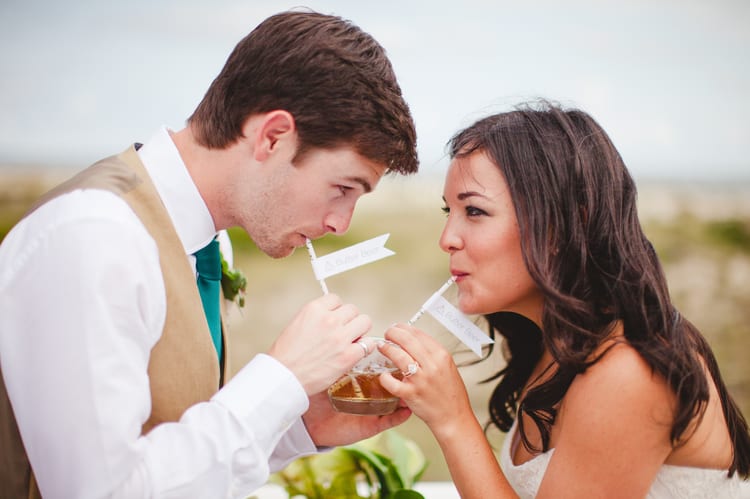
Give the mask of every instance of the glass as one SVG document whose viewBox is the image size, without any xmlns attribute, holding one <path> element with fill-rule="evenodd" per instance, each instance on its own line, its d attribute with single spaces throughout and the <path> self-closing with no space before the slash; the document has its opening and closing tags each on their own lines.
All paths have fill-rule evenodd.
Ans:
<svg viewBox="0 0 750 499">
<path fill-rule="evenodd" d="M 380 385 L 379 376 L 384 372 L 389 372 L 398 379 L 402 379 L 403 375 L 390 359 L 381 354 L 375 346 L 373 351 L 352 367 L 350 371 L 329 387 L 328 392 L 329 398 L 334 409 L 340 412 L 362 415 L 381 415 L 393 413 L 398 406 L 399 399 Z M 387 341 L 381 338 L 375 339 L 376 344 Z"/>
</svg>

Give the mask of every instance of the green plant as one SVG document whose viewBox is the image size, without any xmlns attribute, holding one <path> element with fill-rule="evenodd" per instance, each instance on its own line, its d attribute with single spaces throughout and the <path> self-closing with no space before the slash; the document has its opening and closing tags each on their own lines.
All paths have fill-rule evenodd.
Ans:
<svg viewBox="0 0 750 499">
<path fill-rule="evenodd" d="M 746 221 L 735 218 L 720 220 L 706 223 L 705 231 L 709 238 L 717 244 L 747 253 L 750 253 L 750 224 Z"/>
<path fill-rule="evenodd" d="M 243 272 L 237 268 L 230 268 L 227 261 L 220 252 L 222 271 L 221 285 L 224 297 L 228 300 L 235 301 L 241 309 L 245 304 L 245 297 L 247 280 Z"/>
<path fill-rule="evenodd" d="M 325 453 L 301 458 L 293 462 L 283 470 L 271 476 L 270 481 L 284 487 L 290 498 L 303 497 L 309 499 L 339 498 L 344 499 L 423 499 L 423 496 L 411 488 L 425 470 L 427 463 L 423 453 L 413 441 L 404 438 L 392 429 L 376 436 L 349 446 L 341 447 Z"/>
</svg>

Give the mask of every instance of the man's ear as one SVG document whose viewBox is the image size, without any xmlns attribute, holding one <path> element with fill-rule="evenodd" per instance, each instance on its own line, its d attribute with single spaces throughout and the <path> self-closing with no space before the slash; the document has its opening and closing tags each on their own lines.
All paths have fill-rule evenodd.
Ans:
<svg viewBox="0 0 750 499">
<path fill-rule="evenodd" d="M 257 161 L 264 161 L 270 156 L 280 150 L 290 148 L 290 154 L 294 154 L 297 143 L 297 137 L 296 124 L 293 116 L 288 111 L 282 110 L 276 110 L 265 113 L 257 123 L 257 127 L 251 132 L 254 136 L 254 156 Z"/>
</svg>

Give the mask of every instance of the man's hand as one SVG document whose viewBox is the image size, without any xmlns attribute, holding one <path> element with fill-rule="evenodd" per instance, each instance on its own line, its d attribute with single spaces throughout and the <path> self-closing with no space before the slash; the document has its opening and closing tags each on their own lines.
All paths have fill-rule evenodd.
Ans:
<svg viewBox="0 0 750 499">
<path fill-rule="evenodd" d="M 342 413 L 335 411 L 331 405 L 326 391 L 310 396 L 310 405 L 308 410 L 303 416 L 303 420 L 312 439 L 317 446 L 324 446 L 328 447 L 346 445 L 368 438 L 388 429 L 396 426 L 407 420 L 412 412 L 406 407 L 400 407 L 393 413 L 387 415 L 373 416 L 365 416 Z"/>
<path fill-rule="evenodd" d="M 335 294 L 328 294 L 305 305 L 272 345 L 268 353 L 292 371 L 309 395 L 318 393 L 326 389 L 357 362 L 363 358 L 363 348 L 354 342 L 370 330 L 372 323 L 368 316 L 360 313 L 354 305 L 342 303 L 341 299 Z"/>
</svg>

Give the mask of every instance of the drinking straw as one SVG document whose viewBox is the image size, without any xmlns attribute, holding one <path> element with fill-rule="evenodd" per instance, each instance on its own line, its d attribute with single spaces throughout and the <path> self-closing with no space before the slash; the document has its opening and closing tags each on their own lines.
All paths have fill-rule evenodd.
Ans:
<svg viewBox="0 0 750 499">
<path fill-rule="evenodd" d="M 306 238 L 306 246 L 312 262 L 313 266 L 313 270 L 315 271 L 315 265 L 316 255 L 313 247 L 311 242 L 309 238 Z M 324 279 L 320 278 L 322 279 L 318 279 L 320 285 L 324 295 L 328 295 L 328 289 Z"/>
<path fill-rule="evenodd" d="M 443 294 L 455 281 L 456 277 L 452 275 L 437 291 L 430 296 L 415 314 L 407 323 L 408 325 L 412 325 L 421 317 L 437 298 Z"/>
</svg>

